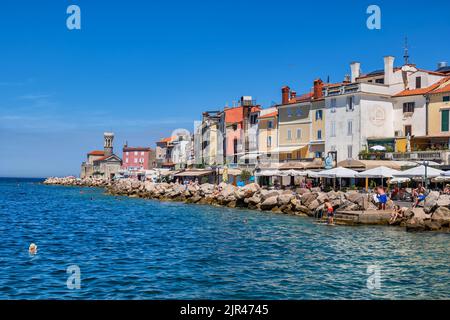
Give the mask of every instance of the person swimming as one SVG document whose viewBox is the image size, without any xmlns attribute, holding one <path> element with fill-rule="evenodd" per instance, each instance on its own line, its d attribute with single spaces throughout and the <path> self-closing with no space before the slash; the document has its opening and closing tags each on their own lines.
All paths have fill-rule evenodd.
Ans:
<svg viewBox="0 0 450 320">
<path fill-rule="evenodd" d="M 29 254 L 31 255 L 35 255 L 37 252 L 37 245 L 33 243 L 31 243 L 29 247 Z"/>
</svg>

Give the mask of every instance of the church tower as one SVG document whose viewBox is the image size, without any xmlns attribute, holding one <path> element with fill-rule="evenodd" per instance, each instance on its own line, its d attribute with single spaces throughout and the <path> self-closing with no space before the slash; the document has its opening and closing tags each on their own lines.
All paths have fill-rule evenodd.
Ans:
<svg viewBox="0 0 450 320">
<path fill-rule="evenodd" d="M 109 132 L 105 132 L 104 135 L 104 155 L 107 156 L 111 156 L 113 153 L 113 147 L 114 133 Z"/>
</svg>

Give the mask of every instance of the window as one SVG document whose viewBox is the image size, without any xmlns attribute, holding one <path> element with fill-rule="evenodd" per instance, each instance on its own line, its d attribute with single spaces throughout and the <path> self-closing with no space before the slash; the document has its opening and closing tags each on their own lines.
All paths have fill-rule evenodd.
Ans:
<svg viewBox="0 0 450 320">
<path fill-rule="evenodd" d="M 129 158 L 126 158 L 126 163 L 130 162 L 129 161 Z"/>
<path fill-rule="evenodd" d="M 292 158 L 292 154 L 290 153 L 289 152 L 286 156 L 288 160 L 291 160 Z"/>
<path fill-rule="evenodd" d="M 297 129 L 296 133 L 296 137 L 297 139 L 301 139 L 301 129 Z"/>
<path fill-rule="evenodd" d="M 330 102 L 331 112 L 334 112 L 332 113 L 336 112 L 336 104 L 337 102 L 335 98 L 332 98 Z"/>
<path fill-rule="evenodd" d="M 348 159 L 354 158 L 353 157 L 353 152 L 352 145 L 348 145 L 347 147 L 348 155 Z"/>
<path fill-rule="evenodd" d="M 412 136 L 412 126 L 410 125 L 405 125 L 405 136 Z"/>
<path fill-rule="evenodd" d="M 273 137 L 269 136 L 267 138 L 267 147 L 271 147 L 272 138 Z"/>
<path fill-rule="evenodd" d="M 414 111 L 415 106 L 415 102 L 407 102 L 403 104 L 403 113 L 413 113 Z"/>
<path fill-rule="evenodd" d="M 291 108 L 288 108 L 287 111 L 288 117 L 292 117 L 292 112 Z"/>
<path fill-rule="evenodd" d="M 416 77 L 416 89 L 420 89 L 422 87 L 422 83 L 421 79 L 423 79 L 419 76 L 420 77 Z"/>
<path fill-rule="evenodd" d="M 318 120 L 322 120 L 323 118 L 323 111 L 321 110 L 316 110 L 315 118 L 316 122 Z"/>
<path fill-rule="evenodd" d="M 443 102 L 450 102 L 450 96 L 444 96 L 443 98 Z"/>
<path fill-rule="evenodd" d="M 144 152 L 141 152 L 141 156 L 144 156 Z"/>
<path fill-rule="evenodd" d="M 134 155 L 137 156 L 138 154 L 137 150 L 136 152 L 135 150 Z"/>
<path fill-rule="evenodd" d="M 301 108 L 297 108 L 296 111 L 296 115 L 297 117 L 301 117 L 302 116 L 302 112 Z"/>
<path fill-rule="evenodd" d="M 317 133 L 317 139 L 320 140 L 322 139 L 322 130 L 318 130 Z"/>
<path fill-rule="evenodd" d="M 269 120 L 271 121 L 268 121 L 268 129 L 273 129 L 273 120 Z"/>
<path fill-rule="evenodd" d="M 253 125 L 258 123 L 258 115 L 256 114 L 254 114 L 250 116 L 250 123 Z"/>
<path fill-rule="evenodd" d="M 351 97 L 347 97 L 347 111 L 353 111 L 354 109 L 354 98 L 352 95 Z"/>
<path fill-rule="evenodd" d="M 441 115 L 441 131 L 444 132 L 448 132 L 449 130 L 449 110 L 442 110 Z"/>
<path fill-rule="evenodd" d="M 347 135 L 351 136 L 353 133 L 353 122 L 352 120 L 348 120 L 347 125 Z"/>
<path fill-rule="evenodd" d="M 127 157 L 129 154 L 129 152 L 126 152 Z"/>
<path fill-rule="evenodd" d="M 380 78 L 378 79 L 377 79 L 374 81 L 378 84 L 384 84 L 384 78 Z"/>
<path fill-rule="evenodd" d="M 137 163 L 138 161 L 138 159 L 136 157 L 134 160 L 134 163 Z"/>
<path fill-rule="evenodd" d="M 331 137 L 336 137 L 336 124 L 333 120 L 333 122 L 331 122 L 331 128 L 330 133 L 331 131 Z"/>
<path fill-rule="evenodd" d="M 288 130 L 287 133 L 287 138 L 288 140 L 292 140 L 292 135 L 291 130 Z"/>
</svg>

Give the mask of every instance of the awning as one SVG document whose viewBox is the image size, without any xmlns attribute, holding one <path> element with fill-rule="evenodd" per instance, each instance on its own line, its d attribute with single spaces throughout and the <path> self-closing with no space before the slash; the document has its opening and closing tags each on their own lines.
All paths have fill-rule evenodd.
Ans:
<svg viewBox="0 0 450 320">
<path fill-rule="evenodd" d="M 301 144 L 303 145 L 291 146 L 279 147 L 273 150 L 272 152 L 275 153 L 288 153 L 300 150 L 308 146 L 308 144 Z"/>
<path fill-rule="evenodd" d="M 174 175 L 174 176 L 179 177 L 197 177 L 210 175 L 214 172 L 210 170 L 188 170 L 186 171 L 180 172 Z"/>
<path fill-rule="evenodd" d="M 286 176 L 288 175 L 284 172 L 279 170 L 262 170 L 260 171 L 255 173 L 255 176 Z"/>
<path fill-rule="evenodd" d="M 284 163 L 278 168 L 281 169 L 297 169 L 302 170 L 306 168 L 307 163 L 303 162 L 286 162 L 288 163 Z"/>
</svg>

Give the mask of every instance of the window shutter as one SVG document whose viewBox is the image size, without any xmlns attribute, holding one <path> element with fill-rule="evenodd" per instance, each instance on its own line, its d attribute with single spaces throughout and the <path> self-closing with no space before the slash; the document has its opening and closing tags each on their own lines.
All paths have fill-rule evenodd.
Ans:
<svg viewBox="0 0 450 320">
<path fill-rule="evenodd" d="M 441 115 L 441 131 L 444 132 L 448 132 L 449 130 L 449 110 L 442 110 Z"/>
</svg>

